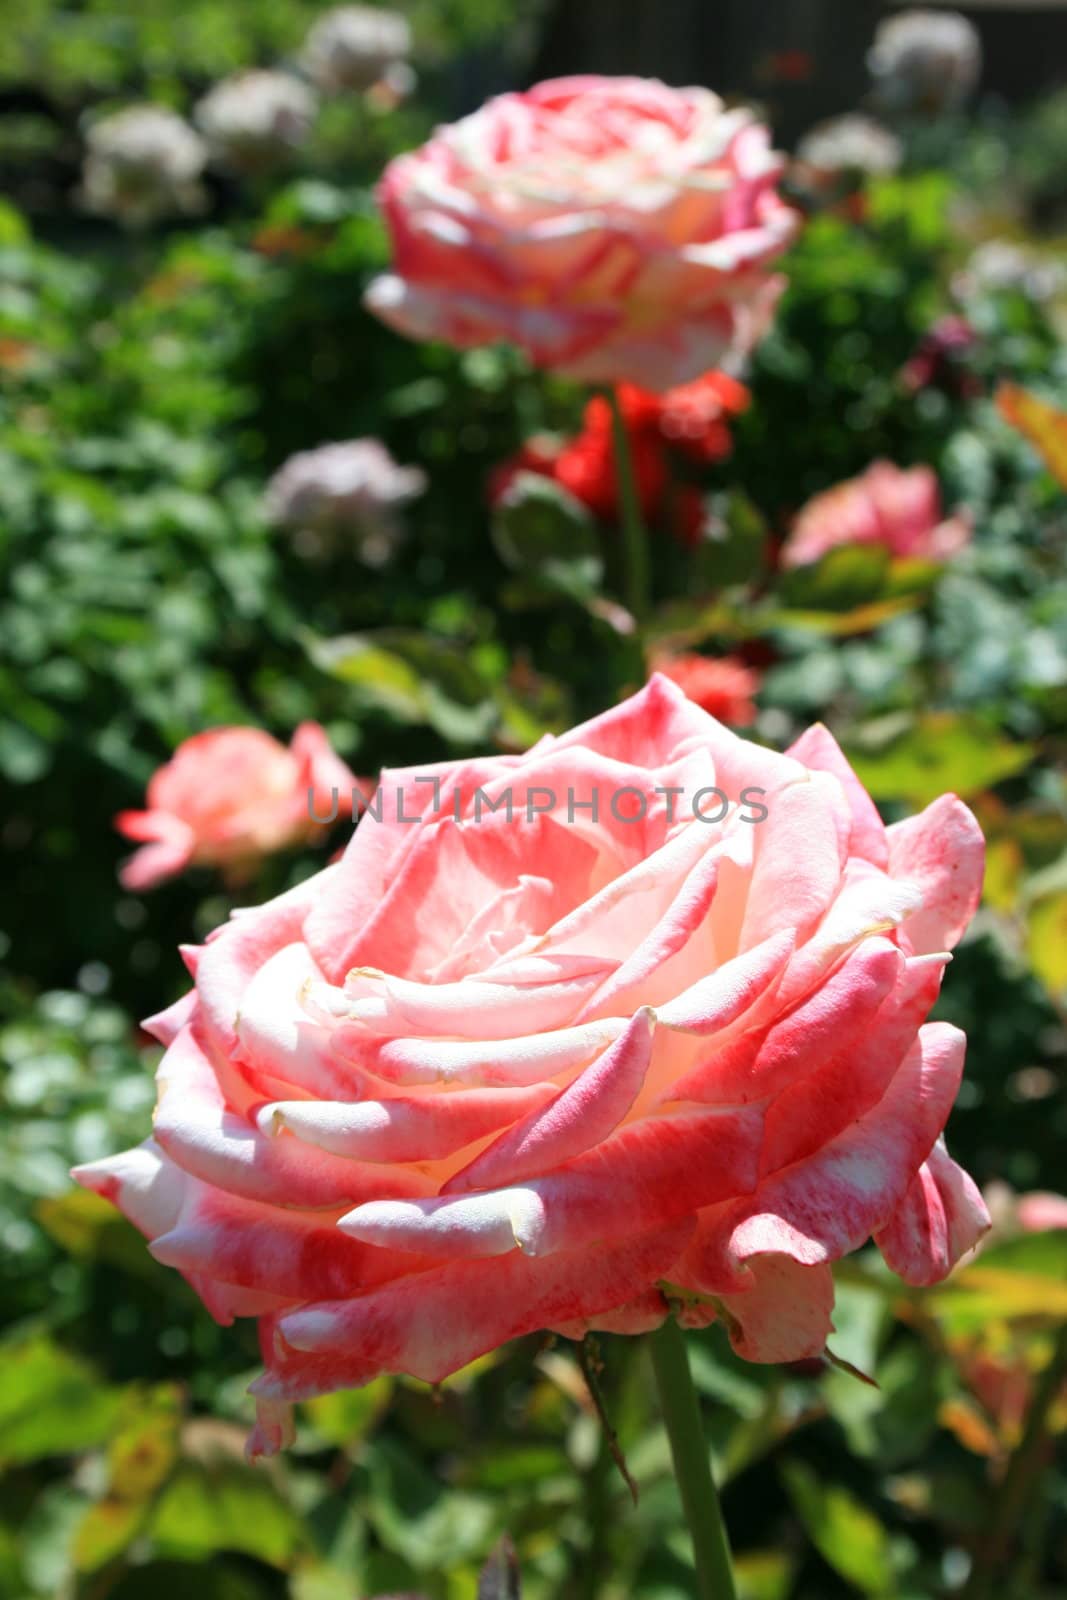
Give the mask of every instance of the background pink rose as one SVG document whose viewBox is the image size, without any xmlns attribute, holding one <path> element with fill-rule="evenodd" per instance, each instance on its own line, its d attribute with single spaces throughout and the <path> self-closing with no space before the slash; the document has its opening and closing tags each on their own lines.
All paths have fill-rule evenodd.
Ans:
<svg viewBox="0 0 1067 1600">
<path fill-rule="evenodd" d="M 830 550 L 842 545 L 874 544 L 886 547 L 893 558 L 919 558 L 940 563 L 959 553 L 969 542 L 972 530 L 969 518 L 961 512 L 945 520 L 936 475 L 928 466 L 901 469 L 888 461 L 877 460 L 860 476 L 842 483 L 812 498 L 797 516 L 782 552 L 782 564 L 792 568 L 816 562 Z"/>
<path fill-rule="evenodd" d="M 541 83 L 525 93 L 503 95 L 390 164 L 378 189 L 394 249 L 394 271 L 371 284 L 367 303 L 382 319 L 414 338 L 438 338 L 466 348 L 505 339 L 523 348 L 534 362 L 587 382 L 633 381 L 656 391 L 696 378 L 734 349 L 747 349 L 762 335 L 782 285 L 768 268 L 792 237 L 797 220 L 773 187 L 783 164 L 770 149 L 767 132 L 746 109 L 729 109 L 707 88 L 673 89 L 656 80 L 578 76 Z"/>
<path fill-rule="evenodd" d="M 187 739 L 148 783 L 146 810 L 121 812 L 114 821 L 122 835 L 145 845 L 124 864 L 120 875 L 124 887 L 135 891 L 150 888 L 194 864 L 223 866 L 239 876 L 263 857 L 322 831 L 309 815 L 308 790 L 315 791 L 315 815 L 326 819 L 333 806 L 332 795 L 336 790 L 336 815 L 351 815 L 353 787 L 362 786 L 331 748 L 323 728 L 309 721 L 299 726 L 288 749 L 263 730 L 240 726 L 215 728 Z"/>
<path fill-rule="evenodd" d="M 886 828 L 827 730 L 814 727 L 784 756 L 742 741 L 659 676 L 630 701 L 528 753 L 383 774 L 377 818 L 365 815 L 341 861 L 277 900 L 237 916 L 189 957 L 195 989 L 147 1026 L 165 1043 L 154 1137 L 137 1149 L 78 1171 L 80 1182 L 115 1201 L 149 1238 L 154 1256 L 184 1272 L 216 1318 L 259 1317 L 265 1373 L 253 1386 L 262 1406 L 252 1451 L 272 1451 L 286 1435 L 289 1402 L 396 1371 L 436 1381 L 501 1342 L 534 1329 L 644 1331 L 667 1315 L 662 1284 L 673 1284 L 688 1323 L 724 1318 L 737 1352 L 754 1361 L 785 1361 L 820 1354 L 831 1330 L 832 1261 L 874 1236 L 891 1266 L 912 1284 L 939 1280 L 988 1225 L 983 1200 L 940 1141 L 962 1072 L 964 1037 L 954 1026 L 924 1022 L 980 891 L 984 845 L 972 815 L 948 795 L 917 817 Z M 735 803 L 717 824 L 713 785 L 735 802 L 760 789 L 765 821 Z"/>
<path fill-rule="evenodd" d="M 731 726 L 748 727 L 756 720 L 757 709 L 754 698 L 760 687 L 761 674 L 737 656 L 708 657 L 695 652 L 656 651 L 651 658 L 653 667 L 677 685 L 692 700 L 712 716 Z"/>
</svg>

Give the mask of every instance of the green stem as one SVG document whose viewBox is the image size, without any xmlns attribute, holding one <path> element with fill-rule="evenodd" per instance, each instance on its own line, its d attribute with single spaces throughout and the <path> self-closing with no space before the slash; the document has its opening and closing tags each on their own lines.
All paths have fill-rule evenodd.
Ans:
<svg viewBox="0 0 1067 1600">
<path fill-rule="evenodd" d="M 693 1544 L 699 1600 L 737 1600 L 728 1540 L 719 1499 L 712 1475 L 708 1448 L 704 1435 L 699 1404 L 690 1373 L 684 1336 L 672 1317 L 649 1338 L 661 1408 L 670 1443 L 677 1481 Z"/>
<path fill-rule="evenodd" d="M 610 387 L 606 393 L 612 419 L 612 433 L 623 542 L 625 601 L 635 618 L 642 619 L 648 610 L 650 595 L 650 569 L 648 541 L 639 499 L 629 438 L 616 390 Z"/>
<path fill-rule="evenodd" d="M 961 1600 L 986 1600 L 994 1591 L 995 1579 L 1014 1532 L 1023 1520 L 1028 1497 L 1039 1481 L 1048 1435 L 1049 1414 L 1067 1377 L 1067 1323 L 1059 1331 L 1051 1359 L 1040 1375 L 1018 1444 L 1011 1458 L 992 1505 L 987 1525 L 987 1534 L 973 1567 Z"/>
</svg>

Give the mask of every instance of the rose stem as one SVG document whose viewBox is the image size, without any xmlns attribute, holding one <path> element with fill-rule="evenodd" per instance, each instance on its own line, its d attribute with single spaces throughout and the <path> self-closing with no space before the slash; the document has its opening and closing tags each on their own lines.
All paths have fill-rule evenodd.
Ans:
<svg viewBox="0 0 1067 1600">
<path fill-rule="evenodd" d="M 623 540 L 625 602 L 636 619 L 641 620 L 648 609 L 650 577 L 647 535 L 641 510 L 628 434 L 616 389 L 608 388 L 606 397 L 611 411 L 613 444 Z"/>
<path fill-rule="evenodd" d="M 671 1316 L 649 1339 L 662 1414 L 668 1433 L 677 1481 L 693 1544 L 699 1600 L 737 1600 L 728 1541 L 719 1498 L 712 1475 L 698 1401 L 690 1373 L 684 1335 Z"/>
<path fill-rule="evenodd" d="M 1042 1371 L 1027 1414 L 1020 1440 L 1012 1456 L 991 1507 L 986 1539 L 976 1558 L 967 1584 L 962 1592 L 962 1600 L 985 1600 L 993 1591 L 995 1577 L 1012 1535 L 1022 1519 L 1028 1496 L 1039 1478 L 1048 1435 L 1049 1415 L 1067 1376 L 1067 1326 L 1066 1322 L 1060 1329 L 1051 1359 Z"/>
</svg>

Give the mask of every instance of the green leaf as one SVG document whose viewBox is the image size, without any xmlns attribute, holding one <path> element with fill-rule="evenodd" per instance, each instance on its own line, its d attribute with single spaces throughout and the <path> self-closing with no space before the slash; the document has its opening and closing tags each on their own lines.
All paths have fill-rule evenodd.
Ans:
<svg viewBox="0 0 1067 1600">
<path fill-rule="evenodd" d="M 200 1561 L 223 1550 L 243 1552 L 276 1567 L 285 1567 L 307 1540 L 303 1524 L 266 1474 L 238 1460 L 222 1457 L 206 1461 L 184 1460 L 166 1486 L 156 1506 L 149 1528 L 161 1554 L 189 1561 Z"/>
<path fill-rule="evenodd" d="M 790 1556 L 772 1551 L 741 1554 L 735 1558 L 734 1564 L 739 1600 L 786 1600 L 790 1592 L 794 1565 Z"/>
<path fill-rule="evenodd" d="M 311 659 L 318 668 L 353 687 L 361 704 L 382 711 L 404 722 L 427 722 L 446 738 L 461 744 L 486 739 L 498 716 L 489 684 L 474 663 L 470 652 L 428 633 L 399 629 L 385 629 L 324 640 L 311 637 L 305 641 Z"/>
<path fill-rule="evenodd" d="M 952 1333 L 980 1330 L 994 1322 L 1067 1319 L 1067 1231 L 1058 1230 L 1027 1235 L 985 1249 L 976 1262 L 956 1272 L 947 1282 L 928 1291 L 926 1299 L 935 1315 Z"/>
<path fill-rule="evenodd" d="M 43 1337 L 0 1346 L 0 1463 L 24 1462 L 48 1456 L 79 1452 L 102 1444 L 111 1433 L 122 1407 L 122 1390 L 101 1383 L 89 1365 Z"/>
<path fill-rule="evenodd" d="M 789 570 L 782 577 L 780 588 L 781 601 L 785 608 L 812 611 L 847 612 L 883 597 L 890 569 L 890 556 L 886 547 L 875 544 L 852 544 L 831 549 L 818 563 Z"/>
<path fill-rule="evenodd" d="M 511 570 L 540 581 L 574 599 L 583 600 L 596 593 L 604 574 L 599 535 L 592 519 L 580 502 L 559 485 L 537 473 L 519 472 L 495 508 L 492 520 L 492 538 L 502 560 Z"/>
<path fill-rule="evenodd" d="M 849 745 L 847 753 L 862 783 L 876 799 L 898 799 L 922 807 L 948 790 L 966 799 L 1027 768 L 1035 754 L 1032 745 L 1010 740 L 971 717 L 950 711 L 925 712 L 903 722 L 896 718 L 869 726 Z"/>
<path fill-rule="evenodd" d="M 752 581 L 760 574 L 764 566 L 767 541 L 767 524 L 761 512 L 743 491 L 735 489 L 709 497 L 699 542 L 692 552 L 692 575 L 696 588 L 711 591 Z"/>
<path fill-rule="evenodd" d="M 447 1490 L 398 1444 L 384 1436 L 379 1439 L 369 1463 L 371 1483 L 369 1514 L 379 1538 L 388 1550 L 403 1558 L 418 1572 L 434 1572 L 451 1569 L 483 1552 L 492 1534 L 495 1517 L 494 1502 L 487 1497 L 453 1489 Z"/>
<path fill-rule="evenodd" d="M 823 1559 L 840 1575 L 868 1595 L 885 1598 L 893 1593 L 895 1586 L 891 1568 L 891 1546 L 889 1536 L 883 1525 L 849 1490 L 820 1478 L 813 1469 L 798 1461 L 787 1461 L 781 1468 L 785 1484 L 802 1523 Z"/>
<path fill-rule="evenodd" d="M 372 1429 L 388 1406 L 392 1395 L 394 1384 L 392 1377 L 382 1376 L 359 1388 L 339 1391 L 313 1399 L 306 1406 L 307 1415 L 315 1430 L 325 1443 L 341 1448 L 347 1448 L 359 1442 Z"/>
</svg>

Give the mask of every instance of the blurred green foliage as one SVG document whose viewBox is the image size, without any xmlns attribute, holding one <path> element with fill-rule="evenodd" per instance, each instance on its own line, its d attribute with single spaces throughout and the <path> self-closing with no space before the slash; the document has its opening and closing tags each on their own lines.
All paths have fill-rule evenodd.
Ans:
<svg viewBox="0 0 1067 1600">
<path fill-rule="evenodd" d="M 692 1582 L 668 1458 L 639 1341 L 602 1340 L 606 1400 L 642 1497 L 634 1510 L 601 1439 L 572 1347 L 525 1340 L 477 1363 L 440 1393 L 399 1379 L 309 1404 L 292 1458 L 265 1472 L 242 1461 L 254 1336 L 211 1324 L 190 1291 L 102 1201 L 69 1187 L 68 1167 L 138 1140 L 148 1124 L 156 1050 L 134 1021 L 181 992 L 177 945 L 222 921 L 231 902 L 206 872 L 138 898 L 118 889 L 114 812 L 139 803 L 147 777 L 181 740 L 208 724 L 255 721 L 282 735 L 314 716 L 356 770 L 527 745 L 640 684 L 645 665 L 615 608 L 618 547 L 546 484 L 490 516 L 486 478 L 532 432 L 574 429 L 584 397 L 497 349 L 462 354 L 401 342 L 361 309 L 361 290 L 387 254 L 368 190 L 382 159 L 432 122 L 449 73 L 495 46 L 515 14 L 496 0 L 427 4 L 412 9 L 432 89 L 352 141 L 352 119 L 325 130 L 303 173 L 259 193 L 217 193 L 207 222 L 128 238 L 98 222 L 0 209 L 0 870 L 3 874 L 0 1183 L 4 1333 L 0 1379 L 0 1596 L 68 1600 L 350 1600 L 387 1594 L 475 1600 L 481 1571 L 503 1533 L 515 1540 L 525 1600 L 689 1600 Z M 994 409 L 993 390 L 1003 376 L 1067 399 L 1062 310 L 1008 289 L 970 293 L 963 307 L 976 337 L 916 387 L 907 368 L 936 318 L 961 308 L 953 284 L 988 174 L 1024 208 L 1049 191 L 1045 137 L 1064 117 L 1059 103 L 1011 124 L 1000 113 L 868 194 L 864 210 L 815 217 L 785 264 L 791 287 L 753 369 L 733 459 L 707 474 L 708 536 L 696 550 L 657 544 L 655 637 L 678 646 L 739 650 L 765 671 L 757 735 L 779 744 L 817 715 L 834 728 L 890 817 L 954 787 L 976 806 L 991 843 L 987 906 L 953 966 L 941 1011 L 969 1031 L 969 1072 L 951 1130 L 954 1150 L 981 1179 L 1062 1189 L 1067 1000 L 1067 508 L 1062 488 Z M 693 1338 L 694 1365 L 737 1546 L 742 1600 L 929 1600 L 959 1592 L 1032 1383 L 1064 1315 L 1065 1234 L 1000 1245 L 942 1289 L 916 1297 L 864 1259 L 841 1268 L 835 1354 L 879 1380 L 741 1366 L 717 1329 Z M 292 55 L 315 5 L 282 3 L 155 5 L 129 11 L 28 0 L 0 41 L 0 78 L 62 108 L 149 92 L 184 106 L 202 81 L 250 60 Z M 338 550 L 311 561 L 262 514 L 265 479 L 292 451 L 367 433 L 430 474 L 395 564 L 372 574 Z M 803 500 L 881 456 L 936 466 L 947 498 L 974 515 L 975 543 L 944 572 L 850 550 L 784 582 L 774 578 L 775 546 Z M 1052 1600 L 1067 1580 L 1063 1455 L 1042 1462 L 1010 1600 Z M 274 861 L 248 895 L 271 894 L 322 863 L 309 852 Z M 505 1557 L 482 1584 L 511 1585 Z"/>
</svg>

